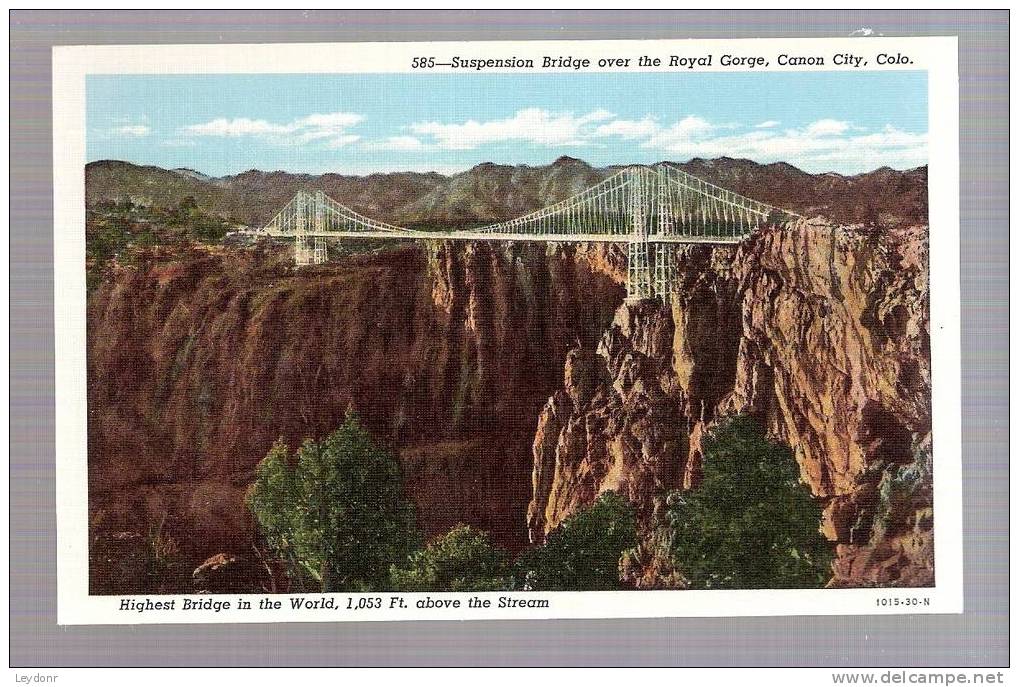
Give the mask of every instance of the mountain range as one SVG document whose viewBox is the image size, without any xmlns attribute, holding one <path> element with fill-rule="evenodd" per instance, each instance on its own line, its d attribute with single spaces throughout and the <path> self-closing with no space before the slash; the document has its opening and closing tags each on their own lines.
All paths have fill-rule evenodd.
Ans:
<svg viewBox="0 0 1019 687">
<path fill-rule="evenodd" d="M 254 227 L 266 223 L 300 189 L 323 191 L 337 201 L 370 217 L 405 226 L 448 226 L 498 221 L 513 218 L 566 198 L 617 172 L 620 166 L 594 167 L 579 159 L 563 156 L 546 166 L 516 166 L 482 163 L 464 172 L 448 176 L 436 173 L 399 172 L 354 176 L 331 173 L 316 175 L 254 170 L 216 178 L 187 168 L 167 169 L 113 160 L 96 161 L 86 165 L 86 204 L 92 206 L 102 202 L 128 199 L 140 205 L 175 206 L 190 195 L 206 210 Z M 850 224 L 878 220 L 885 226 L 927 224 L 927 166 L 901 171 L 885 167 L 851 177 L 834 173 L 810 174 L 786 163 L 760 164 L 749 160 L 723 157 L 671 164 L 695 176 L 754 199 L 807 216 L 820 215 L 839 223 Z"/>
</svg>

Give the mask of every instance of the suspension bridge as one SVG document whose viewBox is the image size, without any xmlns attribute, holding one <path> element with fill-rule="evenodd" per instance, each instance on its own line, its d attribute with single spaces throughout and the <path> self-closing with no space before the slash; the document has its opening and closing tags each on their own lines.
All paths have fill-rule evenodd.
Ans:
<svg viewBox="0 0 1019 687">
<path fill-rule="evenodd" d="M 730 244 L 739 242 L 763 227 L 797 215 L 754 200 L 702 180 L 668 164 L 627 167 L 569 198 L 514 219 L 462 230 L 430 231 L 406 228 L 369 218 L 335 201 L 321 192 L 300 191 L 258 234 L 295 239 L 295 260 L 298 265 L 320 264 L 328 260 L 327 240 L 348 238 L 373 239 L 562 242 L 615 242 L 628 244 L 627 297 L 632 300 L 666 296 L 671 290 L 673 272 L 671 244 Z"/>
</svg>

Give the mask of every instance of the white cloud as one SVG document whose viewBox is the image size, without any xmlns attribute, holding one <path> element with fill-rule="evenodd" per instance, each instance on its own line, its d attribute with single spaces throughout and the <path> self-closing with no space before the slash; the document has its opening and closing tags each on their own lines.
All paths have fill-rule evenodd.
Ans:
<svg viewBox="0 0 1019 687">
<path fill-rule="evenodd" d="M 338 113 L 318 114 L 313 114 L 303 118 L 298 119 L 293 123 L 298 127 L 309 127 L 333 129 L 344 129 L 355 125 L 363 121 L 364 117 L 356 113 L 336 112 Z"/>
<path fill-rule="evenodd" d="M 812 123 L 807 127 L 805 132 L 807 136 L 816 137 L 834 135 L 840 135 L 844 133 L 850 128 L 847 122 L 830 119 L 822 119 Z"/>
<path fill-rule="evenodd" d="M 694 115 L 690 115 L 657 132 L 644 142 L 643 147 L 650 148 L 661 148 L 670 149 L 684 146 L 708 136 L 720 127 L 709 122 L 701 117 Z"/>
<path fill-rule="evenodd" d="M 472 150 L 495 144 L 512 144 L 555 148 L 606 145 L 610 140 L 647 151 L 658 158 L 680 160 L 695 157 L 745 157 L 761 163 L 785 161 L 811 172 L 838 171 L 846 174 L 868 171 L 884 165 L 901 168 L 927 164 L 928 135 L 904 131 L 889 125 L 877 130 L 860 127 L 850 122 L 832 118 L 822 118 L 797 128 L 783 128 L 777 119 L 743 124 L 713 122 L 692 113 L 668 123 L 649 115 L 639 119 L 623 119 L 602 108 L 579 114 L 533 107 L 521 109 L 506 118 L 483 121 L 440 122 L 432 121 L 412 123 L 398 134 L 366 141 L 350 130 L 365 120 L 361 115 L 345 112 L 311 114 L 282 123 L 250 118 L 219 118 L 185 127 L 181 140 L 166 145 L 180 145 L 199 137 L 254 138 L 278 145 L 315 145 L 325 148 L 340 148 L 360 142 L 365 150 L 416 153 Z M 424 169 L 432 155 L 422 155 L 420 169 Z M 406 163 L 393 162 L 399 168 L 410 169 Z M 139 130 L 145 125 L 132 124 L 126 127 Z"/>
<path fill-rule="evenodd" d="M 376 150 L 407 152 L 415 152 L 425 150 L 429 148 L 418 138 L 413 136 L 392 136 L 380 141 L 371 142 L 368 146 Z"/>
<path fill-rule="evenodd" d="M 599 109 L 580 115 L 568 112 L 553 112 L 538 108 L 525 108 L 504 119 L 455 123 L 424 122 L 410 125 L 411 135 L 399 135 L 365 143 L 371 149 L 400 152 L 430 152 L 442 150 L 472 150 L 491 144 L 507 142 L 551 147 L 597 145 L 613 138 L 673 159 L 729 157 L 746 157 L 762 163 L 785 161 L 812 172 L 837 171 L 848 173 L 869 171 L 883 165 L 902 168 L 918 166 L 927 163 L 927 135 L 906 132 L 891 126 L 875 131 L 855 126 L 850 122 L 829 118 L 822 118 L 798 128 L 782 129 L 778 120 L 767 120 L 751 125 L 712 122 L 698 115 L 687 115 L 667 125 L 650 116 L 639 119 L 621 119 L 607 111 Z"/>
<path fill-rule="evenodd" d="M 470 150 L 486 144 L 506 142 L 520 142 L 553 147 L 570 145 L 574 146 L 586 144 L 593 133 L 593 125 L 614 118 L 613 114 L 605 110 L 596 110 L 581 116 L 575 116 L 571 113 L 554 113 L 538 108 L 526 108 L 505 119 L 482 122 L 471 120 L 461 123 L 424 122 L 412 124 L 409 129 L 415 134 L 430 138 L 430 143 L 441 149 L 452 150 Z"/>
<path fill-rule="evenodd" d="M 207 122 L 185 126 L 182 130 L 186 135 L 235 138 L 242 137 L 256 137 L 278 145 L 299 145 L 322 141 L 326 147 L 333 148 L 343 147 L 360 139 L 360 136 L 348 133 L 348 129 L 362 122 L 364 117 L 356 113 L 337 112 L 333 113 L 318 113 L 295 119 L 286 123 L 274 123 L 263 119 L 237 118 L 218 118 Z"/>
<path fill-rule="evenodd" d="M 258 136 L 273 133 L 283 133 L 287 130 L 285 126 L 271 124 L 265 120 L 253 120 L 246 118 L 238 118 L 234 119 L 218 118 L 205 123 L 185 126 L 184 131 L 189 134 L 200 136 L 218 136 L 225 137 Z"/>
<path fill-rule="evenodd" d="M 598 137 L 617 136 L 625 140 L 632 140 L 647 137 L 658 131 L 659 127 L 658 123 L 651 117 L 646 117 L 640 120 L 623 120 L 617 119 L 597 127 L 593 135 Z"/>
<path fill-rule="evenodd" d="M 360 135 L 347 134 L 349 135 L 341 135 L 333 136 L 326 144 L 327 147 L 331 149 L 335 149 L 347 146 L 361 139 Z"/>
<path fill-rule="evenodd" d="M 132 137 L 143 137 L 148 136 L 151 132 L 151 128 L 143 124 L 135 124 L 133 125 L 125 125 L 114 128 L 112 132 L 116 135 Z"/>
</svg>

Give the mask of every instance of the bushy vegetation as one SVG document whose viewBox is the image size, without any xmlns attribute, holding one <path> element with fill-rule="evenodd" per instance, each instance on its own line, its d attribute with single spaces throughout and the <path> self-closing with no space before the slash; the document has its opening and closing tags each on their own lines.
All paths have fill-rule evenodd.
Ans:
<svg viewBox="0 0 1019 687">
<path fill-rule="evenodd" d="M 691 588 L 707 589 L 804 588 L 823 586 L 831 576 L 831 546 L 818 531 L 822 508 L 800 481 L 798 466 L 788 448 L 768 440 L 752 420 L 739 416 L 719 426 L 711 432 L 704 445 L 703 480 L 696 490 L 671 493 L 661 540 Z"/>
<path fill-rule="evenodd" d="M 307 440 L 294 455 L 279 441 L 258 467 L 255 482 L 248 495 L 248 504 L 257 522 L 266 545 L 285 566 L 292 590 L 351 591 L 393 590 L 398 591 L 596 590 L 620 588 L 618 566 L 622 552 L 636 545 L 636 526 L 633 508 L 615 493 L 606 493 L 590 507 L 569 517 L 548 536 L 545 545 L 524 552 L 514 563 L 490 541 L 489 534 L 461 524 L 417 550 L 412 506 L 403 499 L 398 464 L 392 456 L 375 444 L 353 416 L 349 415 L 341 427 L 321 441 Z"/>
<path fill-rule="evenodd" d="M 115 259 L 130 262 L 133 249 L 196 243 L 216 244 L 222 241 L 226 234 L 237 222 L 208 212 L 199 207 L 195 199 L 188 195 L 175 206 L 167 207 L 137 205 L 127 199 L 116 202 L 106 201 L 91 206 L 86 213 L 86 254 L 90 287 L 95 285 L 109 261 Z"/>
<path fill-rule="evenodd" d="M 398 591 L 416 592 L 421 591 L 493 591 L 507 589 L 511 582 L 505 553 L 492 545 L 487 534 L 466 525 L 458 525 L 448 533 L 435 539 L 424 548 L 415 552 L 404 566 L 393 566 L 390 573 L 391 589 Z"/>
<path fill-rule="evenodd" d="M 548 591 L 580 591 L 620 589 L 619 562 L 623 553 L 637 544 L 635 513 L 627 501 L 612 491 L 603 495 L 591 506 L 572 515 L 551 532 L 542 546 L 526 550 L 511 564 L 503 552 L 491 544 L 487 534 L 465 525 L 459 525 L 446 534 L 433 540 L 427 547 L 412 554 L 406 564 L 391 568 L 391 589 L 402 591 L 486 591 L 509 590 Z"/>
<path fill-rule="evenodd" d="M 608 590 L 620 588 L 619 563 L 622 553 L 637 545 L 636 520 L 634 510 L 625 499 L 613 492 L 606 492 L 591 506 L 574 514 L 549 533 L 543 546 L 524 552 L 515 564 L 515 589 L 558 591 L 583 590 Z"/>
<path fill-rule="evenodd" d="M 248 500 L 268 547 L 285 563 L 293 590 L 302 591 L 314 586 L 323 591 L 485 591 L 506 590 L 568 591 L 621 589 L 620 558 L 638 546 L 636 515 L 631 505 L 617 493 L 605 493 L 586 509 L 578 511 L 549 533 L 543 545 L 525 551 L 513 562 L 490 541 L 488 534 L 463 524 L 417 549 L 412 506 L 404 499 L 397 460 L 374 443 L 355 417 L 349 415 L 340 428 L 320 441 L 307 440 L 294 456 L 278 442 L 260 465 Z M 788 448 L 768 440 L 752 421 L 741 416 L 716 427 L 705 440 L 703 482 L 694 490 L 669 494 L 663 520 L 654 537 L 656 547 L 680 572 L 688 587 L 706 589 L 803 588 L 823 586 L 830 577 L 831 545 L 817 532 L 822 509 L 799 479 L 798 467 Z"/>
<path fill-rule="evenodd" d="M 375 444 L 354 415 L 348 415 L 341 427 L 321 441 L 306 440 L 294 457 L 284 444 L 277 443 L 258 467 L 255 482 L 248 496 L 248 502 L 268 545 L 287 565 L 292 583 L 299 589 L 313 583 L 322 591 L 365 591 L 385 589 L 391 565 L 405 559 L 416 543 L 413 507 L 404 499 L 399 465 L 392 455 Z"/>
</svg>

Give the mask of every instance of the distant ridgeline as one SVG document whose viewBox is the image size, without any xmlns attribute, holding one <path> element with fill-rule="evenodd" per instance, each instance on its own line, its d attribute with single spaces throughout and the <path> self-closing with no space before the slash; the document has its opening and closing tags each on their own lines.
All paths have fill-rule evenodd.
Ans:
<svg viewBox="0 0 1019 687">
<path fill-rule="evenodd" d="M 614 175 L 623 167 L 594 168 L 582 161 L 565 156 L 546 166 L 515 166 L 484 163 L 456 175 L 408 172 L 357 176 L 334 173 L 315 175 L 253 170 L 222 177 L 210 177 L 190 169 L 170 170 L 118 161 L 98 161 L 86 165 L 86 203 L 90 208 L 104 201 L 130 201 L 138 205 L 175 208 L 190 195 L 201 209 L 247 226 L 264 226 L 299 190 L 320 191 L 362 215 L 403 227 L 464 227 L 506 221 L 559 202 Z M 724 157 L 710 160 L 697 158 L 684 163 L 669 163 L 673 167 L 731 192 L 808 217 L 821 215 L 841 224 L 879 223 L 884 227 L 927 224 L 927 166 L 901 171 L 884 167 L 864 174 L 845 176 L 833 173 L 809 174 L 785 163 L 762 164 Z"/>
</svg>

